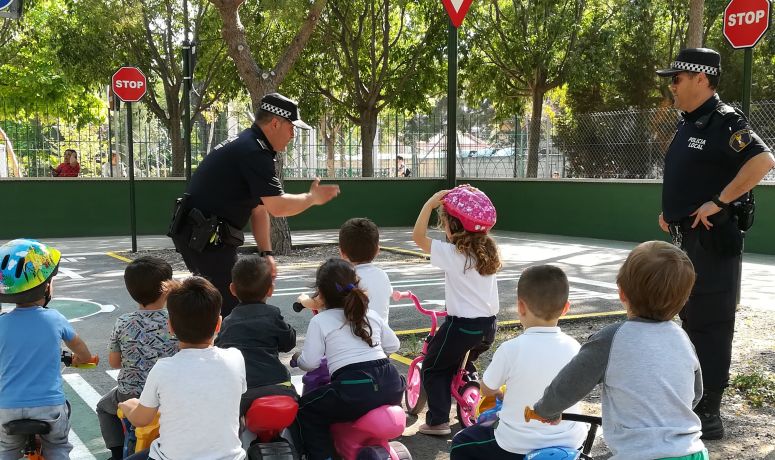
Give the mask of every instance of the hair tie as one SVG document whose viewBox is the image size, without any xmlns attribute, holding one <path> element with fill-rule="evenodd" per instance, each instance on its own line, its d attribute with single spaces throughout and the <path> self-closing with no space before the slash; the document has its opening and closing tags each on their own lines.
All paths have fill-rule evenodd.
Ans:
<svg viewBox="0 0 775 460">
<path fill-rule="evenodd" d="M 343 287 L 339 284 L 335 282 L 335 286 L 338 292 L 350 293 L 356 286 L 354 284 L 350 283 Z"/>
</svg>

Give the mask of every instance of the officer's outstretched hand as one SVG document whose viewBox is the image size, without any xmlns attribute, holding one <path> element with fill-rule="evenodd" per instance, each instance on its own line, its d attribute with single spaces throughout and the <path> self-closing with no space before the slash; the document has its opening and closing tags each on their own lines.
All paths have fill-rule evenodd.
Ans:
<svg viewBox="0 0 775 460">
<path fill-rule="evenodd" d="M 661 229 L 665 232 L 669 232 L 669 228 L 665 220 L 664 221 L 663 213 L 660 213 L 658 217 L 658 223 Z"/>
<path fill-rule="evenodd" d="M 315 205 L 321 205 L 326 203 L 337 196 L 340 192 L 340 189 L 338 185 L 320 185 L 320 178 L 316 177 L 311 184 L 309 192 Z"/>
<path fill-rule="evenodd" d="M 708 231 L 713 225 L 708 219 L 708 217 L 717 213 L 722 209 L 711 201 L 707 201 L 690 216 L 695 216 L 695 219 L 691 227 L 694 228 L 698 225 L 699 222 L 703 222 L 702 223 Z"/>
</svg>

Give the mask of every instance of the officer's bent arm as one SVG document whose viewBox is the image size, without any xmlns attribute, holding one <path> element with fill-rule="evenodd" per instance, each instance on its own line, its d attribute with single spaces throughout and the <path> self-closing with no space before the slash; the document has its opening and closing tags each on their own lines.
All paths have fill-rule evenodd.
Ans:
<svg viewBox="0 0 775 460">
<path fill-rule="evenodd" d="M 763 152 L 748 160 L 742 167 L 734 178 L 722 191 L 719 196 L 719 200 L 725 203 L 730 203 L 749 191 L 759 183 L 764 177 L 775 165 L 775 160 L 771 152 Z"/>
<path fill-rule="evenodd" d="M 306 210 L 314 204 L 313 198 L 311 193 L 291 194 L 285 194 L 281 195 L 261 198 L 267 211 L 273 216 L 278 217 L 288 217 L 296 215 Z"/>
</svg>

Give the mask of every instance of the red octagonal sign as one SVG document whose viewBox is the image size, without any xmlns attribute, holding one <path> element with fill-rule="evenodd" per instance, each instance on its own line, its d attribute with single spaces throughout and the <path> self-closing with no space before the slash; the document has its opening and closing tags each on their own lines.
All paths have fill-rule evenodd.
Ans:
<svg viewBox="0 0 775 460">
<path fill-rule="evenodd" d="M 733 48 L 749 48 L 754 47 L 768 29 L 770 21 L 770 4 L 768 0 L 731 0 L 725 9 L 724 18 L 723 33 Z"/>
<path fill-rule="evenodd" d="M 132 67 L 122 67 L 112 76 L 112 89 L 114 93 L 118 97 L 125 102 L 135 102 L 140 100 L 145 94 L 147 81 L 145 75 L 138 68 Z"/>
</svg>

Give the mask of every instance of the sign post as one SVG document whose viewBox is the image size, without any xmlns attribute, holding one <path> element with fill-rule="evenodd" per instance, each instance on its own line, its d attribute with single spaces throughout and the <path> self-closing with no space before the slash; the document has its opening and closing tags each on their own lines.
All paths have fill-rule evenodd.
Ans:
<svg viewBox="0 0 775 460">
<path fill-rule="evenodd" d="M 752 76 L 752 49 L 764 35 L 770 26 L 770 2 L 766 0 L 731 0 L 725 9 L 724 15 L 723 34 L 732 47 L 736 49 L 745 49 L 744 62 L 744 77 L 742 101 L 743 112 L 749 115 L 750 107 Z"/>
<path fill-rule="evenodd" d="M 447 120 L 447 184 L 450 189 L 455 187 L 456 181 L 457 132 L 456 127 L 457 101 L 458 48 L 458 30 L 473 0 L 441 0 L 450 18 L 448 29 L 448 97 Z"/>
<path fill-rule="evenodd" d="M 20 19 L 22 14 L 23 6 L 23 0 L 0 0 L 0 17 L 12 19 Z"/>
<path fill-rule="evenodd" d="M 132 246 L 132 252 L 137 252 L 137 243 L 136 220 L 134 168 L 133 137 L 132 102 L 137 102 L 145 95 L 147 84 L 146 76 L 138 68 L 132 67 L 122 67 L 112 76 L 112 90 L 117 97 L 126 103 L 127 133 L 127 140 L 129 171 L 130 199 L 130 219 Z"/>
</svg>

